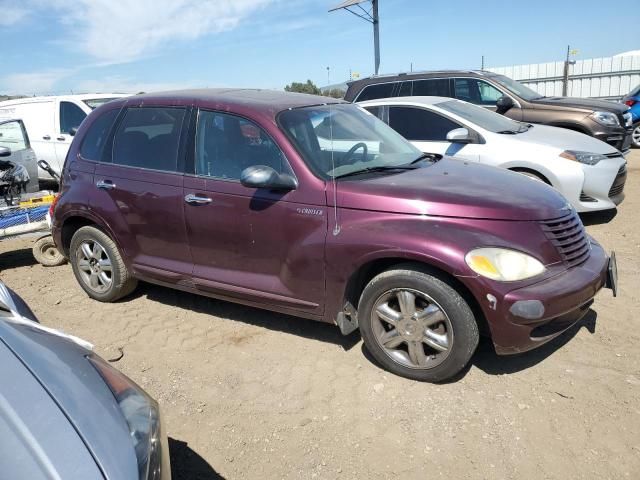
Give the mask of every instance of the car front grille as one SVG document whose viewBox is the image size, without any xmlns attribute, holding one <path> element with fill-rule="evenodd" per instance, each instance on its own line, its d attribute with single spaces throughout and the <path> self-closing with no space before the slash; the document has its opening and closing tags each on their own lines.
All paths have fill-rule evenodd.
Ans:
<svg viewBox="0 0 640 480">
<path fill-rule="evenodd" d="M 581 192 L 579 199 L 582 202 L 596 202 L 598 201 L 594 198 L 588 195 L 583 192 Z"/>
<path fill-rule="evenodd" d="M 589 256 L 591 247 L 582 223 L 576 212 L 572 211 L 564 216 L 553 220 L 549 220 L 541 222 L 541 226 L 548 239 L 554 244 L 563 260 L 566 263 L 571 267 L 579 265 L 586 261 Z"/>
<path fill-rule="evenodd" d="M 627 165 L 626 163 L 621 166 L 611 187 L 608 194 L 609 198 L 614 197 L 622 193 L 626 182 L 627 170 Z"/>
</svg>

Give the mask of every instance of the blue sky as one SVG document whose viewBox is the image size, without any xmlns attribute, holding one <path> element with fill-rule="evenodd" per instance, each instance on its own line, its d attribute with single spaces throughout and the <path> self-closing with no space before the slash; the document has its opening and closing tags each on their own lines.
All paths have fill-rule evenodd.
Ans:
<svg viewBox="0 0 640 480">
<path fill-rule="evenodd" d="M 341 0 L 0 0 L 0 43 L 3 47 L 0 65 L 0 93 L 40 94 L 77 92 L 142 91 L 189 87 L 243 86 L 281 89 L 286 83 L 311 79 L 320 86 L 327 85 L 327 65 L 330 69 L 331 84 L 346 80 L 351 70 L 367 76 L 373 71 L 372 26 L 345 11 L 326 12 Z M 381 34 L 381 73 L 409 70 L 412 61 L 414 70 L 445 68 L 479 68 L 482 54 L 488 67 L 562 60 L 567 43 L 580 50 L 577 58 L 601 57 L 640 48 L 640 40 L 630 12 L 624 10 L 623 4 L 593 0 L 484 1 L 380 0 Z"/>
</svg>

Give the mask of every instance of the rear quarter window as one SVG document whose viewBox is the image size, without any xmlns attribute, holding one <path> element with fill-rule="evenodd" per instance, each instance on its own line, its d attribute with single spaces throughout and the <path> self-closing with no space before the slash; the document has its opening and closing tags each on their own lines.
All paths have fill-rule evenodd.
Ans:
<svg viewBox="0 0 640 480">
<path fill-rule="evenodd" d="M 369 85 L 365 87 L 357 97 L 357 101 L 361 101 L 392 97 L 393 95 L 394 88 L 397 82 L 392 83 L 386 83 Z"/>
<path fill-rule="evenodd" d="M 80 153 L 81 157 L 88 160 L 99 161 L 105 160 L 104 150 L 106 142 L 108 138 L 119 111 L 117 108 L 103 113 L 90 125 L 80 147 Z"/>
</svg>

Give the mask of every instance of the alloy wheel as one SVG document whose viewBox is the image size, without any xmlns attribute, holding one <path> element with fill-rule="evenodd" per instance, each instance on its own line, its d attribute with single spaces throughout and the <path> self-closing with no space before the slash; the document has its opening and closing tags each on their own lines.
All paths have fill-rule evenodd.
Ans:
<svg viewBox="0 0 640 480">
<path fill-rule="evenodd" d="M 111 260 L 107 252 L 104 247 L 94 240 L 85 240 L 80 245 L 76 252 L 77 264 L 83 282 L 92 290 L 97 293 L 103 293 L 109 290 L 113 282 L 113 276 Z"/>
<path fill-rule="evenodd" d="M 632 132 L 632 141 L 635 147 L 640 147 L 640 124 L 638 124 Z"/>
<path fill-rule="evenodd" d="M 408 368 L 421 369 L 430 369 L 442 363 L 448 356 L 452 349 L 454 339 L 452 325 L 445 311 L 430 297 L 424 293 L 413 289 L 394 289 L 384 293 L 376 300 L 371 315 L 371 323 L 376 340 L 386 354 L 394 361 Z"/>
</svg>

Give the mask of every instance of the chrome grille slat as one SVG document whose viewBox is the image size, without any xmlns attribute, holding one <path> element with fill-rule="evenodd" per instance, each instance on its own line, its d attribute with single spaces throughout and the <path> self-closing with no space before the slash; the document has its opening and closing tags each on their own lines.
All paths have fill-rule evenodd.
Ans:
<svg viewBox="0 0 640 480">
<path fill-rule="evenodd" d="M 582 223 L 576 212 L 572 212 L 561 218 L 540 222 L 541 227 L 547 237 L 556 248 L 562 259 L 566 263 L 571 267 L 579 265 L 585 261 L 589 257 L 590 249 L 590 244 Z"/>
</svg>

